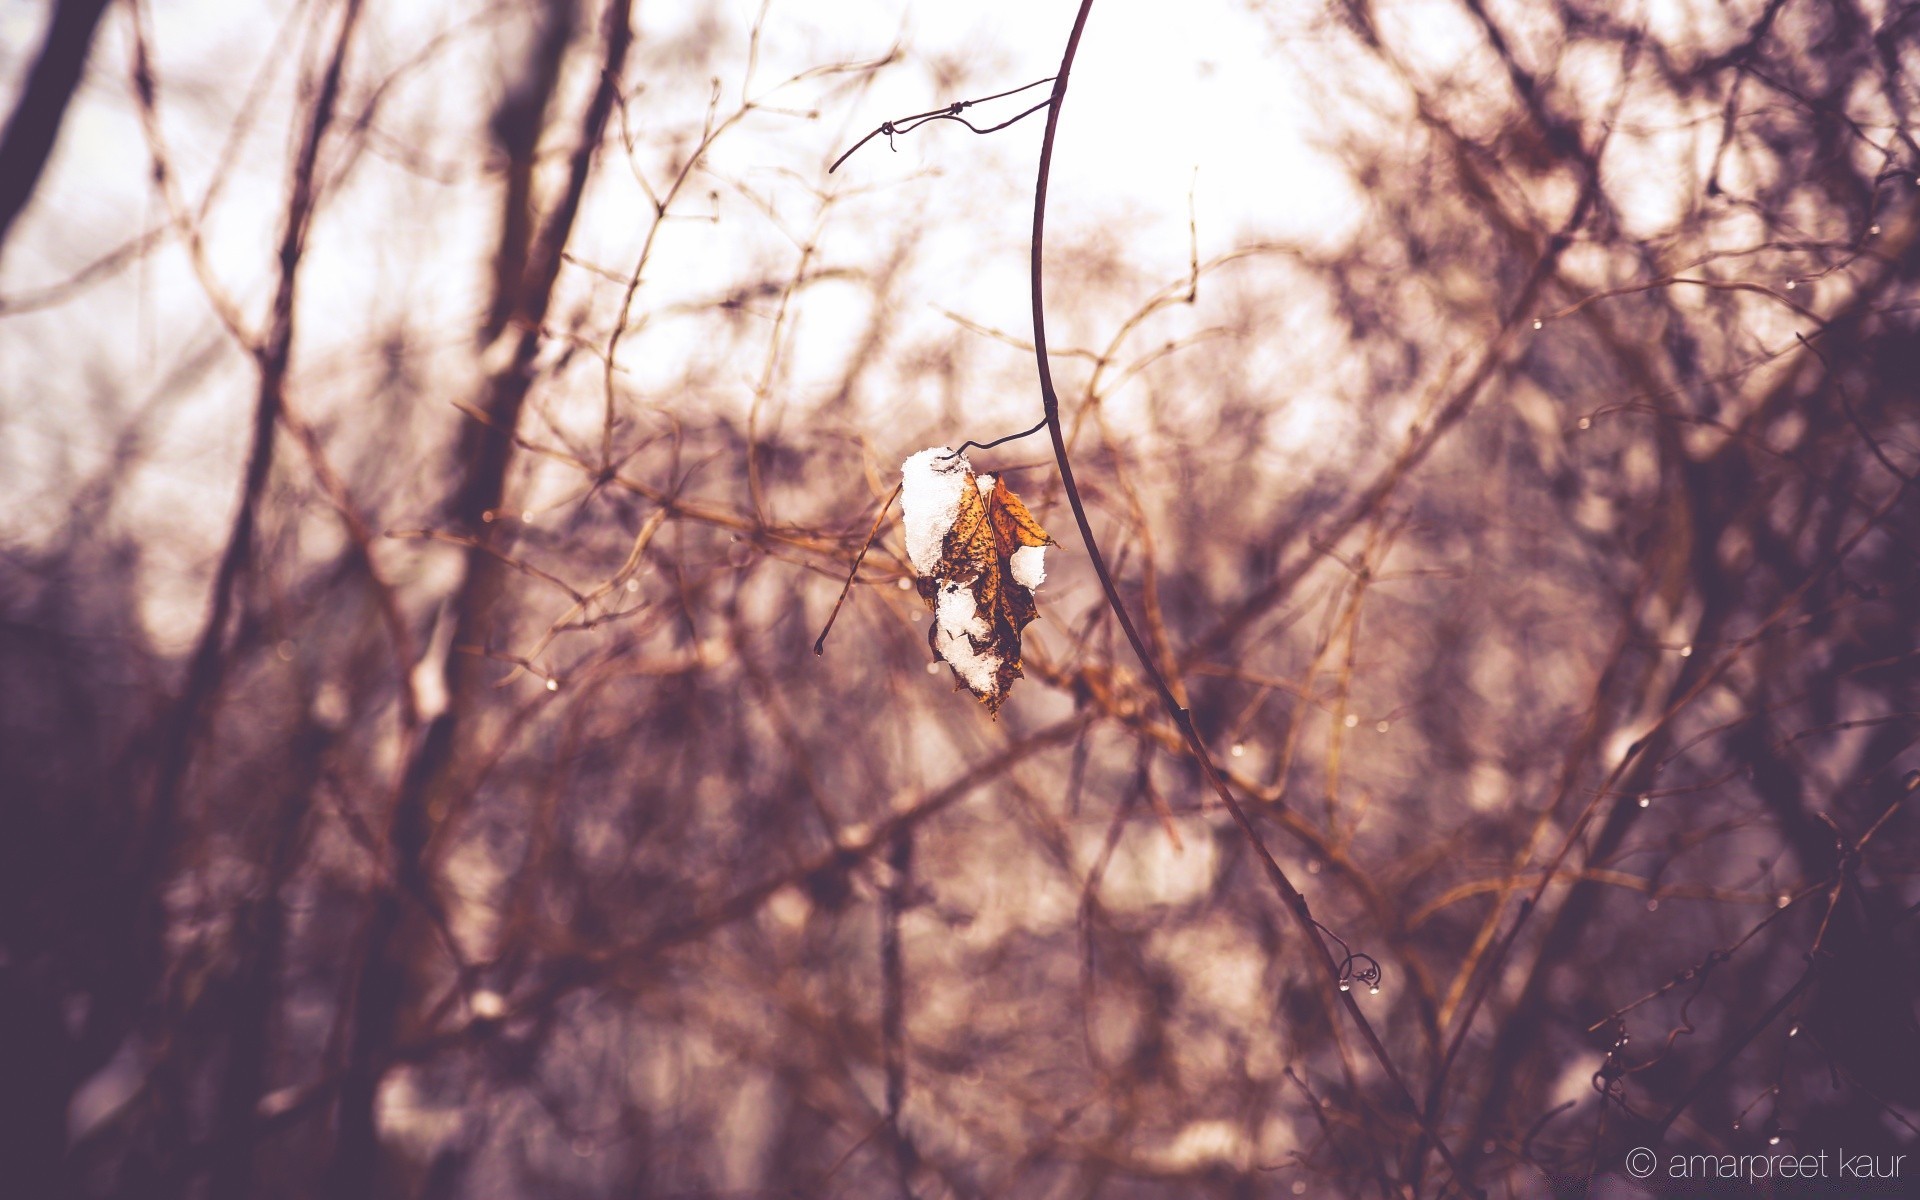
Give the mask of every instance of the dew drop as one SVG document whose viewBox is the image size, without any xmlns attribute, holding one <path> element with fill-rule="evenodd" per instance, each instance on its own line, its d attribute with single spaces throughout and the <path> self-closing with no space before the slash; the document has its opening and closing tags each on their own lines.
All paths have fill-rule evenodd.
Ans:
<svg viewBox="0 0 1920 1200">
<path fill-rule="evenodd" d="M 1694 648 L 1690 643 L 1681 647 L 1678 652 L 1680 657 L 1684 658 L 1688 658 L 1692 656 Z"/>
<path fill-rule="evenodd" d="M 1376 732 L 1383 734 L 1387 733 L 1390 728 L 1389 722 L 1385 720 L 1381 720 L 1375 726 Z"/>
<path fill-rule="evenodd" d="M 625 589 L 628 593 L 638 593 L 640 586 L 637 579 L 628 579 L 624 585 Z"/>
<path fill-rule="evenodd" d="M 1788 280 L 1785 285 L 1785 289 L 1789 291 L 1795 290 L 1797 286 L 1797 281 L 1793 280 Z"/>
<path fill-rule="evenodd" d="M 1776 1146 L 1780 1143 L 1781 1139 L 1780 1135 L 1777 1134 L 1772 1136 L 1768 1139 L 1768 1146 Z"/>
<path fill-rule="evenodd" d="M 1291 1186 L 1290 1190 L 1292 1194 L 1297 1196 L 1304 1195 L 1307 1189 L 1306 1185 L 1304 1181 L 1295 1181 Z"/>
<path fill-rule="evenodd" d="M 897 585 L 900 590 L 905 591 L 912 590 L 913 584 L 911 580 L 904 577 L 898 580 Z"/>
<path fill-rule="evenodd" d="M 1540 319 L 1535 319 L 1532 324 L 1533 330 L 1541 330 L 1544 326 L 1544 321 Z"/>
<path fill-rule="evenodd" d="M 559 688 L 559 683 L 557 679 L 551 678 L 547 678 L 545 686 L 547 691 L 556 693 Z"/>
<path fill-rule="evenodd" d="M 535 519 L 535 514 L 533 510 L 524 510 L 521 515 L 522 523 L 532 523 Z"/>
<path fill-rule="evenodd" d="M 1638 806 L 1643 809 L 1649 808 L 1651 804 L 1651 797 L 1648 795 L 1641 795 L 1638 799 Z"/>
<path fill-rule="evenodd" d="M 483 523 L 491 523 L 496 520 L 497 514 L 492 510 L 483 511 L 482 517 Z"/>
<path fill-rule="evenodd" d="M 1790 1027 L 1787 1036 L 1790 1038 L 1796 1037 L 1800 1031 L 1800 1027 L 1797 1023 Z"/>
<path fill-rule="evenodd" d="M 1590 418 L 1582 417 L 1577 421 L 1577 427 L 1581 430 L 1587 430 L 1591 428 L 1592 422 Z"/>
<path fill-rule="evenodd" d="M 930 675 L 937 675 L 939 671 L 939 661 L 930 661 L 927 665 L 926 671 Z"/>
<path fill-rule="evenodd" d="M 1646 901 L 1645 907 L 1647 912 L 1654 912 L 1658 910 L 1660 901 L 1656 898 L 1651 898 Z"/>
<path fill-rule="evenodd" d="M 1732 1122 L 1731 1128 L 1736 1131 L 1740 1129 L 1741 1125 L 1740 1121 L 1736 1120 Z"/>
<path fill-rule="evenodd" d="M 1356 714 L 1348 713 L 1344 719 L 1344 724 L 1347 729 L 1355 728 L 1359 723 L 1359 718 Z"/>
<path fill-rule="evenodd" d="M 1870 226 L 1868 231 L 1870 235 L 1879 235 L 1881 232 L 1881 225 L 1875 224 Z"/>
<path fill-rule="evenodd" d="M 1350 991 L 1350 984 L 1343 982 L 1338 985 L 1338 990 L 1343 993 L 1346 993 Z"/>
<path fill-rule="evenodd" d="M 1792 901 L 1790 896 L 1784 893 L 1776 897 L 1776 907 L 1779 909 L 1784 909 L 1790 906 Z"/>
<path fill-rule="evenodd" d="M 1376 985 L 1369 986 L 1369 995 L 1376 995 L 1380 994 L 1381 988 Z"/>
<path fill-rule="evenodd" d="M 1920 790 L 1920 768 L 1907 773 L 1903 780 L 1904 790 L 1910 793 Z"/>
<path fill-rule="evenodd" d="M 1246 750 L 1246 746 L 1242 743 L 1236 742 L 1231 746 L 1230 751 L 1231 757 L 1238 758 L 1244 757 Z"/>
<path fill-rule="evenodd" d="M 1310 860 L 1307 865 L 1307 870 L 1310 875 L 1317 875 L 1321 873 L 1322 868 L 1321 863 L 1317 860 Z"/>
</svg>

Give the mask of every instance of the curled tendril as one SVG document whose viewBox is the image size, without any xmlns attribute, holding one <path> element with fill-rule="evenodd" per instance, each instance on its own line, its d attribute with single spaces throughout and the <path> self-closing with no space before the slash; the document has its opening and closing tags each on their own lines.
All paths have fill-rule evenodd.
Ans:
<svg viewBox="0 0 1920 1200">
<path fill-rule="evenodd" d="M 1315 919 L 1314 926 L 1340 946 L 1343 956 L 1338 965 L 1336 982 L 1340 992 L 1349 992 L 1355 984 L 1366 986 L 1370 993 L 1378 994 L 1385 974 L 1377 959 L 1363 952 L 1356 952 L 1337 934 Z"/>
<path fill-rule="evenodd" d="M 1345 991 L 1354 983 L 1364 984 L 1373 992 L 1378 992 L 1383 973 L 1379 963 L 1369 955 L 1362 953 L 1349 953 L 1341 962 L 1339 972 L 1340 987 Z"/>
<path fill-rule="evenodd" d="M 1600 1066 L 1591 1077 L 1591 1086 L 1596 1093 L 1615 1101 L 1624 1101 L 1624 1078 L 1630 1070 L 1621 1053 L 1630 1040 L 1624 1020 L 1614 1019 L 1610 1030 L 1613 1039 Z"/>
</svg>

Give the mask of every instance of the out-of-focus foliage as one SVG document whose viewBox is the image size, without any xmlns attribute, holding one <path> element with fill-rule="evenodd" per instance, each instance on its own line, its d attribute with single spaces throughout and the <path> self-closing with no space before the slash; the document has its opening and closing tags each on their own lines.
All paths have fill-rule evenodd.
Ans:
<svg viewBox="0 0 1920 1200">
<path fill-rule="evenodd" d="M 1037 416 L 1021 274 L 1036 121 L 981 140 L 945 123 L 911 135 L 937 173 L 901 172 L 880 139 L 826 175 L 903 79 L 927 105 L 1007 89 L 1007 45 L 1058 53 L 1069 6 L 1022 6 L 966 59 L 924 52 L 894 23 L 563 0 L 425 7 L 313 0 L 186 32 L 228 6 L 129 4 L 108 9 L 38 195 L 0 243 L 0 440 L 8 510 L 0 589 L 0 1185 L 16 1196 L 1389 1196 L 1574 1194 L 1637 1145 L 1698 1152 L 1920 1152 L 1916 827 L 1920 512 L 1920 9 L 1869 0 L 1254 3 L 1270 41 L 1222 66 L 1304 82 L 1328 176 L 1287 185 L 1352 190 L 1351 226 L 1308 242 L 1255 230 L 1173 272 L 1055 177 L 1048 308 L 1075 468 L 1121 592 L 1265 840 L 1331 933 L 1385 968 L 1361 1006 L 1462 1174 L 1422 1134 L 1194 765 L 1096 587 L 1041 438 L 972 453 L 1060 537 L 1018 688 L 993 719 L 934 662 L 897 522 L 884 523 L 821 658 L 811 645 L 907 454 L 1001 436 Z M 8 44 L 0 68 L 28 98 L 33 56 Z M 1068 95 L 1063 145 L 1101 124 Z"/>
</svg>

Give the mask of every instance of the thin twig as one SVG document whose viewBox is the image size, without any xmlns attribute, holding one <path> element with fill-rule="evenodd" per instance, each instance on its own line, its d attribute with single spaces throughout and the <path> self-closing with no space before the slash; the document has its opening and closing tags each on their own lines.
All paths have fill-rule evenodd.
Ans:
<svg viewBox="0 0 1920 1200">
<path fill-rule="evenodd" d="M 824 645 L 858 573 L 859 568 L 879 531 L 894 501 L 900 493 L 904 484 L 898 484 L 888 496 L 854 559 L 843 587 L 821 632 L 814 643 L 813 652 L 817 657 L 824 653 Z"/>
<path fill-rule="evenodd" d="M 956 457 L 970 448 L 981 449 L 989 449 L 1027 437 L 1044 430 L 1047 426 L 1047 422 L 1044 418 L 1030 428 L 983 443 L 970 440 L 965 442 L 959 448 L 942 457 L 949 459 Z"/>
<path fill-rule="evenodd" d="M 876 137 L 907 133 L 932 121 L 951 120 L 963 125 L 976 134 L 987 134 L 1006 128 L 1052 104 L 1059 94 L 1058 89 L 1046 100 L 1001 123 L 984 128 L 976 126 L 960 115 L 967 108 L 1020 93 L 1055 81 L 1052 76 L 1026 85 L 975 99 L 955 102 L 943 107 L 884 122 L 863 137 L 832 163 L 827 172 L 832 173 L 859 149 Z"/>
</svg>

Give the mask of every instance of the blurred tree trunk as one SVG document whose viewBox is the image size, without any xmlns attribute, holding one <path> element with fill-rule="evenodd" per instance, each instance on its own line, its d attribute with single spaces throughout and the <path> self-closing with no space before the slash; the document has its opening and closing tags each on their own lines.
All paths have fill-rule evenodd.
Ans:
<svg viewBox="0 0 1920 1200">
<path fill-rule="evenodd" d="M 0 253 L 4 252 L 11 226 L 30 200 L 54 146 L 69 103 L 78 88 L 95 33 L 109 0 L 58 0 L 42 48 L 19 101 L 0 140 Z"/>
<path fill-rule="evenodd" d="M 451 606 L 455 648 L 487 646 L 506 567 L 482 547 L 499 526 L 488 519 L 502 502 L 522 405 L 533 380 L 541 329 L 596 152 L 618 95 L 617 85 L 631 42 L 631 0 L 612 0 L 605 16 L 600 82 L 581 117 L 566 187 L 541 221 L 533 210 L 533 178 L 539 142 L 575 24 L 571 0 L 550 0 L 520 83 L 508 90 L 493 127 L 510 167 L 496 257 L 496 296 L 482 331 L 484 348 L 506 360 L 484 385 L 477 409 L 486 419 L 468 422 L 457 445 L 449 519 L 478 540 L 468 551 Z M 436 906 L 427 859 L 434 826 L 463 786 L 460 771 L 474 760 L 471 750 L 485 741 L 474 702 L 488 691 L 499 668 L 485 657 L 454 649 L 444 663 L 446 708 L 429 720 L 405 766 L 388 833 L 393 887 L 382 889 L 373 900 L 353 1003 L 354 1032 L 339 1101 L 338 1131 L 328 1181 L 330 1195 L 362 1200 L 377 1189 L 379 1157 L 375 1110 L 378 1087 L 405 1021 L 428 934 L 412 917 L 418 906 Z"/>
</svg>

